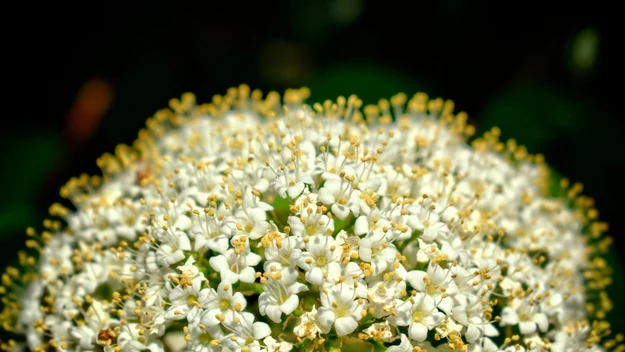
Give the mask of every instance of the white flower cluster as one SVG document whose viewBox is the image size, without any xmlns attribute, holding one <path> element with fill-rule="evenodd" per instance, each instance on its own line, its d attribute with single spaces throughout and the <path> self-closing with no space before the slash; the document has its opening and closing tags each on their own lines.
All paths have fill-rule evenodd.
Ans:
<svg viewBox="0 0 625 352">
<path fill-rule="evenodd" d="M 125 146 L 99 160 L 104 176 L 74 178 L 61 192 L 75 204 L 76 212 L 55 204 L 50 212 L 62 220 L 47 220 L 40 235 L 30 228 L 28 246 L 36 250 L 36 255 L 20 254 L 23 270 L 9 268 L 2 278 L 5 294 L 2 327 L 22 337 L 3 343 L 5 350 L 60 351 L 268 351 L 348 350 L 364 344 L 378 351 L 603 351 L 616 346 L 619 339 L 605 340 L 610 325 L 601 320 L 611 305 L 602 290 L 609 282 L 605 263 L 595 253 L 609 244 L 600 236 L 604 229 L 589 199 L 579 196 L 579 186 L 570 187 L 565 198 L 550 198 L 544 190 L 549 181 L 541 156 L 531 156 L 513 142 L 500 143 L 496 129 L 466 144 L 473 131 L 464 114 L 452 115 L 453 103 L 417 94 L 409 100 L 402 94 L 361 109 L 362 102 L 355 97 L 309 106 L 301 104 L 308 94 L 307 89 L 287 91 L 282 103 L 275 92 L 260 100 L 260 93 L 242 86 L 214 99 L 212 104 L 198 105 L 190 94 L 171 102 L 171 109 L 156 113 L 131 149 Z M 22 281 L 21 290 L 9 289 Z"/>
</svg>

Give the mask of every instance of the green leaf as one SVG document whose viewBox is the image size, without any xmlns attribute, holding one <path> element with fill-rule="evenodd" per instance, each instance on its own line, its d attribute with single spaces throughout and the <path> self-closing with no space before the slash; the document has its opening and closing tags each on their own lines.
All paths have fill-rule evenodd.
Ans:
<svg viewBox="0 0 625 352">
<path fill-rule="evenodd" d="M 306 338 L 294 345 L 294 351 L 305 351 L 310 344 L 311 344 L 312 340 Z"/>
</svg>

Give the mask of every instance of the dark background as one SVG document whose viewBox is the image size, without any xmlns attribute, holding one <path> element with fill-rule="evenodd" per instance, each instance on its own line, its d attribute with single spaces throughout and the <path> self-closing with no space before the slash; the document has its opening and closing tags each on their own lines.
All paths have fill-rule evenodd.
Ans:
<svg viewBox="0 0 625 352">
<path fill-rule="evenodd" d="M 6 11 L 2 59 L 4 105 L 0 137 L 0 186 L 0 251 L 0 267 L 12 261 L 23 242 L 25 226 L 41 224 L 50 203 L 59 200 L 58 189 L 71 177 L 84 172 L 97 174 L 95 159 L 119 143 L 131 143 L 147 117 L 167 105 L 169 99 L 191 90 L 203 102 L 242 82 L 266 92 L 305 85 L 312 89 L 311 102 L 356 93 L 369 104 L 403 90 L 409 94 L 420 90 L 455 101 L 457 109 L 467 111 L 480 132 L 499 125 L 505 138 L 515 138 L 532 152 L 542 152 L 557 172 L 585 185 L 584 193 L 595 198 L 603 220 L 609 222 L 616 243 L 609 259 L 616 266 L 615 281 L 611 294 L 615 302 L 614 316 L 621 316 L 625 305 L 618 300 L 623 288 L 619 258 L 625 251 L 623 204 L 625 197 L 622 172 L 624 141 L 621 124 L 622 78 L 621 37 L 608 2 L 594 1 L 581 6 L 571 2 L 549 9 L 543 3 L 519 2 L 518 7 L 497 7 L 494 2 L 453 0 L 418 3 L 368 2 L 361 0 L 323 0 L 294 2 L 207 2 L 202 6 L 172 4 L 165 8 L 151 5 L 134 9 L 127 6 L 47 8 L 37 7 Z M 625 331 L 624 322 L 615 321 L 615 330 Z"/>
</svg>

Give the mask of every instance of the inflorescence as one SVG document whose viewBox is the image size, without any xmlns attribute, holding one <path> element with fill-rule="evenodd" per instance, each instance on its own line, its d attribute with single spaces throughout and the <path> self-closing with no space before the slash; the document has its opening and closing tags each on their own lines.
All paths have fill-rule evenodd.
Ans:
<svg viewBox="0 0 625 352">
<path fill-rule="evenodd" d="M 275 91 L 265 97 L 243 85 L 200 106 L 189 93 L 149 119 L 133 146 L 123 146 L 97 160 L 104 175 L 75 177 L 62 188 L 61 195 L 71 201 L 75 210 L 54 203 L 41 232 L 28 228 L 27 251 L 19 253 L 19 267 L 8 267 L 2 278 L 2 328 L 13 336 L 0 344 L 0 349 L 12 351 L 238 351 L 247 352 L 368 350 L 395 352 L 424 351 L 623 351 L 620 335 L 613 336 L 605 317 L 612 305 L 604 290 L 610 283 L 610 268 L 601 256 L 612 243 L 591 199 L 581 195 L 581 185 L 562 181 L 559 197 L 549 196 L 550 173 L 541 155 L 532 155 L 512 140 L 500 143 L 496 127 L 477 139 L 465 113 L 453 114 L 453 103 L 418 93 L 409 99 L 404 93 L 365 107 L 355 95 L 311 106 L 303 104 L 309 93 L 308 89 L 288 90 L 282 99 Z"/>
</svg>

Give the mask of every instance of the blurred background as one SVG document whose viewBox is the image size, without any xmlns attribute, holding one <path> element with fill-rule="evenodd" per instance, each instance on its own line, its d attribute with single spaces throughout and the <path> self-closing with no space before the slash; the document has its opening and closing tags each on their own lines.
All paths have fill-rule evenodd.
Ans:
<svg viewBox="0 0 625 352">
<path fill-rule="evenodd" d="M 517 8 L 500 8 L 487 1 L 449 0 L 411 3 L 352 0 L 320 0 L 316 1 L 229 2 L 137 8 L 111 7 L 22 9 L 11 14 L 12 26 L 4 32 L 3 61 L 5 96 L 3 124 L 0 128 L 0 182 L 2 189 L 0 196 L 0 267 L 9 264 L 23 245 L 25 226 L 40 224 L 50 204 L 60 199 L 58 190 L 69 178 L 84 172 L 97 174 L 95 159 L 120 143 L 131 143 L 147 118 L 183 92 L 193 91 L 201 103 L 233 86 L 246 83 L 265 92 L 306 85 L 312 89 L 311 102 L 356 93 L 368 104 L 396 93 L 421 91 L 455 100 L 457 109 L 467 111 L 480 132 L 496 125 L 502 128 L 504 138 L 515 138 L 532 152 L 542 152 L 557 172 L 585 185 L 584 193 L 595 198 L 603 220 L 609 222 L 616 243 L 609 259 L 617 271 L 611 294 L 615 302 L 614 317 L 622 315 L 625 304 L 616 299 L 624 290 L 619 259 L 625 251 L 622 216 L 625 197 L 622 167 L 625 160 L 621 109 L 622 56 L 617 48 L 623 44 L 607 2 L 593 1 L 592 8 L 573 5 L 548 10 L 543 3 L 524 2 Z M 624 321 L 614 321 L 616 331 L 625 331 Z"/>
</svg>

